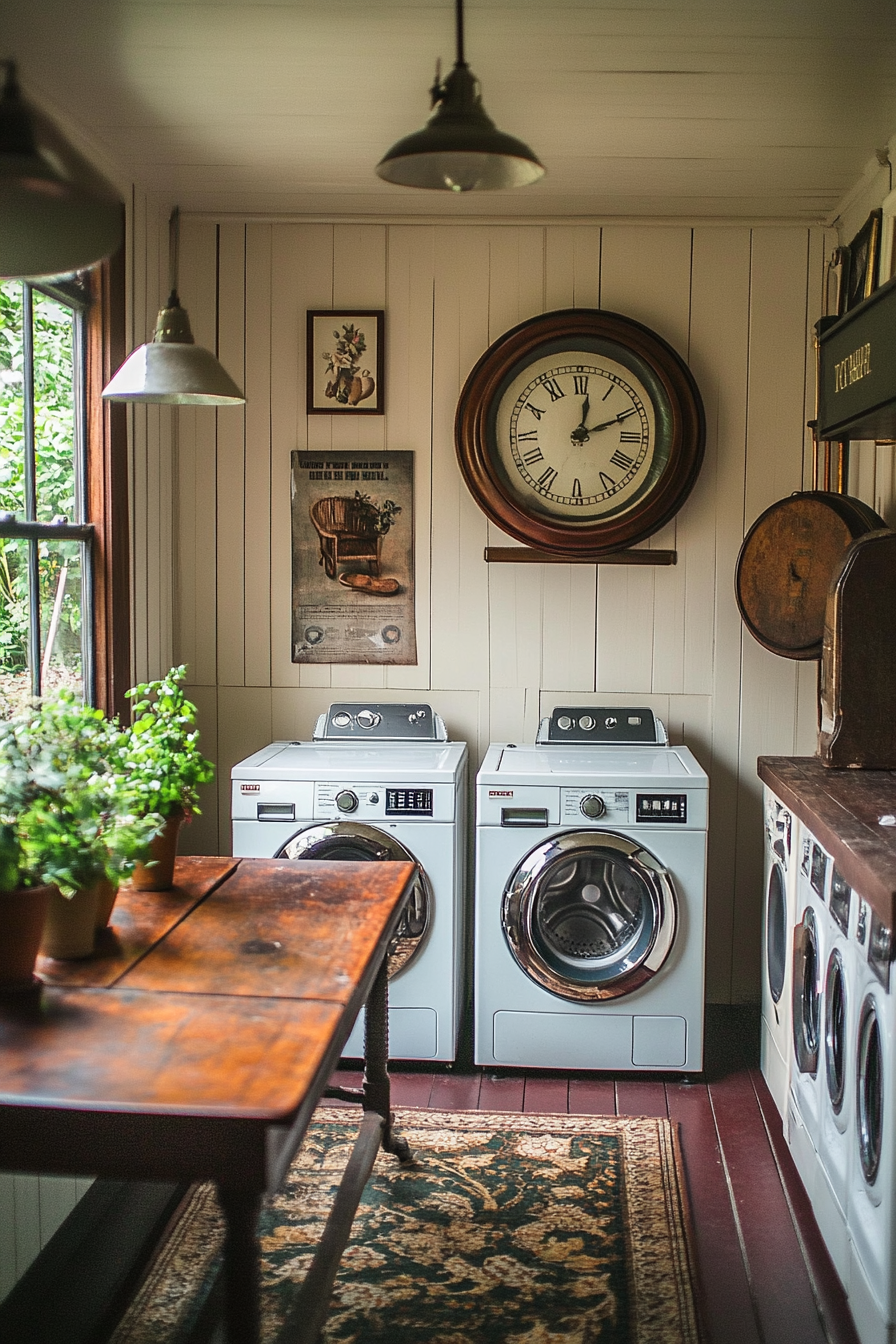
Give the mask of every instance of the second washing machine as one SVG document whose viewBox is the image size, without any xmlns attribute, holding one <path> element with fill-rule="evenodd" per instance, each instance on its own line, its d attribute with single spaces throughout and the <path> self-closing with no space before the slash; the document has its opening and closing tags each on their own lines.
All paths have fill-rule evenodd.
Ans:
<svg viewBox="0 0 896 1344">
<path fill-rule="evenodd" d="M 476 870 L 474 948 L 474 1059 L 477 1064 L 571 1069 L 699 1071 L 703 1060 L 704 959 L 708 778 L 687 747 L 669 747 L 664 728 L 649 708 L 556 708 L 542 724 L 534 747 L 492 743 L 477 777 Z"/>
<path fill-rule="evenodd" d="M 233 852 L 236 856 L 338 861 L 412 860 L 419 866 L 415 890 L 389 953 L 389 1036 L 390 1058 L 449 1061 L 455 1060 L 465 980 L 464 962 L 466 797 L 466 743 L 448 741 L 444 724 L 427 704 L 339 703 L 320 716 L 311 741 L 276 741 L 234 766 L 231 773 Z M 359 1017 L 345 1046 L 344 1057 L 363 1056 L 363 1020 Z"/>
<path fill-rule="evenodd" d="M 796 826 L 792 813 L 765 784 L 763 794 L 765 824 L 765 900 L 763 916 L 761 1036 L 760 1059 L 762 1072 L 782 1120 L 786 1116 L 792 1052 L 791 998 L 791 943 L 794 925 L 797 858 Z"/>
</svg>

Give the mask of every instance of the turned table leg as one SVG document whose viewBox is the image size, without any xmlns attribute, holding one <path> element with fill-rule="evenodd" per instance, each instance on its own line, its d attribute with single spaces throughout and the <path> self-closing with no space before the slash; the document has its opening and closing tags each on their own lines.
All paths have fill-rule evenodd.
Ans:
<svg viewBox="0 0 896 1344">
<path fill-rule="evenodd" d="M 224 1278 L 224 1307 L 225 1337 L 228 1344 L 258 1344 L 260 1337 L 260 1274 L 257 1226 L 261 1200 L 261 1193 L 218 1185 L 218 1196 L 226 1221 L 223 1274 Z"/>
</svg>

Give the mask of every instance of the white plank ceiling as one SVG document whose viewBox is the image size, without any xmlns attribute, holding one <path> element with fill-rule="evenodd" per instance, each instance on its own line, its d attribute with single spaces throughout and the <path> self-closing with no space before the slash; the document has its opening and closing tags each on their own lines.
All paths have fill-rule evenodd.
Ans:
<svg viewBox="0 0 896 1344">
<path fill-rule="evenodd" d="M 682 217 L 825 220 L 896 129 L 896 2 L 889 0 L 581 0 L 575 4 L 542 0 L 466 0 L 466 58 L 482 84 L 484 106 L 500 128 L 529 142 L 549 170 L 540 184 L 510 193 L 474 193 L 462 199 L 390 186 L 374 176 L 373 166 L 393 142 L 424 123 L 436 56 L 451 67 L 454 41 L 453 0 L 367 0 L 361 5 L 314 0 L 0 0 L 4 53 L 18 59 L 25 92 L 61 117 L 120 180 L 169 195 L 185 210 L 276 212 L 324 215 L 458 215 Z"/>
</svg>

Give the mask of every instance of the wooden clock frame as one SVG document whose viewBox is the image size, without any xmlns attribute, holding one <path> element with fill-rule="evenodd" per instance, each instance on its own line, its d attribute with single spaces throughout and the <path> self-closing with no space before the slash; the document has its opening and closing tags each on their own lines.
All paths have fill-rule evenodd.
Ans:
<svg viewBox="0 0 896 1344">
<path fill-rule="evenodd" d="M 685 362 L 659 335 L 632 319 L 607 310 L 565 309 L 530 318 L 502 335 L 485 351 L 470 373 L 460 395 L 455 420 L 455 446 L 459 467 L 470 492 L 486 516 L 505 532 L 527 545 L 554 555 L 582 560 L 621 550 L 655 533 L 675 516 L 693 487 L 703 460 L 705 441 L 705 414 L 697 385 Z M 588 523 L 549 518 L 520 504 L 505 484 L 498 461 L 494 437 L 495 414 L 502 392 L 527 363 L 538 359 L 549 345 L 558 350 L 557 341 L 568 342 L 571 349 L 588 348 L 588 342 L 599 342 L 594 351 L 628 364 L 631 357 L 652 375 L 666 404 L 658 408 L 657 423 L 664 419 L 669 424 L 669 455 L 662 475 L 647 495 L 618 517 Z"/>
</svg>

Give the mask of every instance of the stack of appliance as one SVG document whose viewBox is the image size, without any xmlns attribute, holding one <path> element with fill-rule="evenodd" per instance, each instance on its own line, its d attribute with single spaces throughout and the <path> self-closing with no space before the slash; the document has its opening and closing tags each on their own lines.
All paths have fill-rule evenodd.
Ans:
<svg viewBox="0 0 896 1344">
<path fill-rule="evenodd" d="M 448 741 L 444 723 L 427 704 L 337 703 L 318 719 L 311 741 L 276 741 L 236 765 L 231 772 L 233 855 L 301 860 L 355 861 L 410 860 L 418 864 L 417 884 L 389 954 L 389 1033 L 391 1058 L 448 1061 L 455 1060 L 464 986 L 464 885 L 466 838 L 466 743 Z M 363 1014 L 353 1028 L 343 1054 L 349 1059 L 363 1056 Z"/>
<path fill-rule="evenodd" d="M 893 934 L 856 890 L 852 890 L 825 849 L 803 822 L 797 822 L 794 852 L 798 857 L 792 924 L 790 1082 L 784 1114 L 784 1133 L 826 1246 L 843 1285 L 861 1344 L 892 1344 L 896 1338 L 896 1016 L 892 984 Z M 777 1073 L 763 1060 L 763 1070 L 777 1102 L 771 1079 Z"/>
<path fill-rule="evenodd" d="M 558 708 L 541 724 L 535 745 L 491 744 L 477 778 L 474 988 L 474 1058 L 477 1064 L 579 1069 L 696 1071 L 702 1068 L 708 778 L 687 748 L 669 745 L 665 730 L 649 708 Z"/>
</svg>

